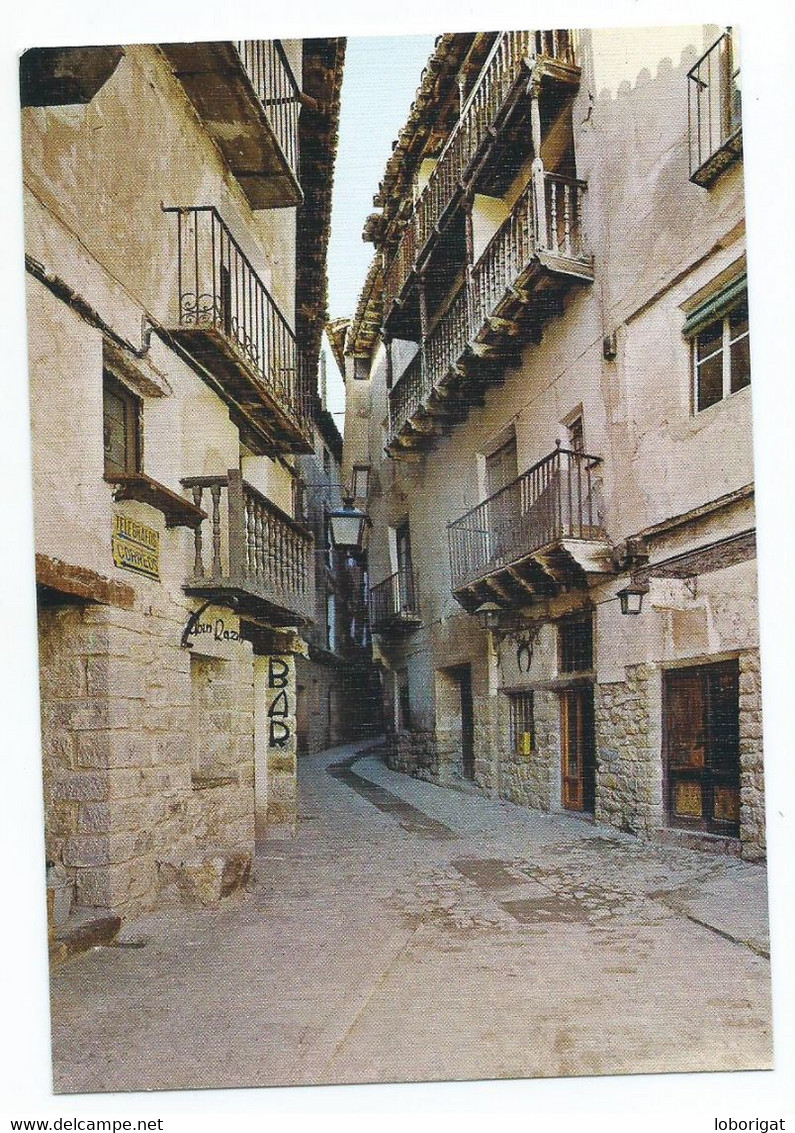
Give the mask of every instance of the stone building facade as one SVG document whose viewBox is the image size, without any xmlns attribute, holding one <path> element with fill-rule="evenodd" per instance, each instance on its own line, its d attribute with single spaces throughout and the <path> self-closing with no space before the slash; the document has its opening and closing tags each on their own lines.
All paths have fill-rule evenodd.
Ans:
<svg viewBox="0 0 795 1133">
<path fill-rule="evenodd" d="M 109 924 L 170 899 L 209 903 L 246 881 L 256 839 L 294 830 L 296 819 L 296 660 L 307 652 L 305 632 L 315 616 L 315 541 L 295 508 L 298 459 L 314 445 L 320 336 L 326 319 L 325 265 L 344 40 L 145 45 L 30 51 L 21 60 L 23 162 L 46 838 L 51 916 L 56 934 Z"/>
<path fill-rule="evenodd" d="M 373 655 L 382 669 L 393 766 L 442 782 L 462 778 L 518 804 L 583 813 L 632 833 L 758 857 L 765 855 L 739 49 L 736 31 L 711 27 L 441 35 L 364 227 L 377 250 L 355 313 L 337 344 L 348 396 L 343 475 L 367 468 Z"/>
</svg>

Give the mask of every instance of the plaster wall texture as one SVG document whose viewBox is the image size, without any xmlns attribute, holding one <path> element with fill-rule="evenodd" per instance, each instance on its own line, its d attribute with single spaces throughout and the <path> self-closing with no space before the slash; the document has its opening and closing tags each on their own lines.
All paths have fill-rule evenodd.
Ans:
<svg viewBox="0 0 795 1133">
<path fill-rule="evenodd" d="M 87 106 L 23 109 L 24 182 L 29 195 L 36 198 L 49 216 L 43 226 L 25 200 L 28 252 L 80 289 L 90 289 L 87 297 L 102 311 L 103 291 L 115 285 L 164 325 L 175 324 L 178 315 L 176 217 L 162 211 L 161 205 L 189 207 L 214 204 L 291 325 L 294 320 L 295 211 L 290 209 L 252 211 L 237 183 L 213 145 L 183 89 L 156 46 L 128 46 L 113 75 Z M 75 279 L 75 247 L 67 246 L 57 258 L 52 241 L 52 216 L 71 242 L 80 246 L 84 259 L 100 262 L 108 279 Z"/>
</svg>

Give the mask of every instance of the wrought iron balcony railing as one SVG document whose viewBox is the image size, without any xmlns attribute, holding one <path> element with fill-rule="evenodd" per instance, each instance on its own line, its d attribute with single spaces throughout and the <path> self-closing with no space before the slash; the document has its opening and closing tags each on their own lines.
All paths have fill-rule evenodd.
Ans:
<svg viewBox="0 0 795 1133">
<path fill-rule="evenodd" d="M 604 540 L 594 472 L 601 458 L 558 448 L 510 484 L 448 526 L 448 538 L 453 591 L 531 556 L 535 552 L 561 539 Z"/>
<path fill-rule="evenodd" d="M 416 600 L 415 582 L 413 574 L 410 570 L 402 569 L 370 588 L 370 627 L 373 632 L 381 633 L 390 629 L 404 628 L 409 629 L 414 628 L 421 623 Z"/>
<path fill-rule="evenodd" d="M 737 34 L 733 28 L 728 30 L 706 51 L 688 73 L 688 107 L 690 154 L 690 179 L 698 185 L 708 186 L 724 168 L 738 158 L 742 152 L 742 118 L 740 72 Z"/>
<path fill-rule="evenodd" d="M 303 624 L 314 620 L 314 540 L 310 532 L 243 480 L 239 470 L 231 469 L 226 476 L 191 477 L 182 480 L 182 485 L 191 492 L 194 505 L 208 513 L 207 518 L 195 528 L 193 571 L 183 587 L 187 592 L 209 598 L 235 596 L 240 610 L 272 618 L 280 624 Z"/>
<path fill-rule="evenodd" d="M 509 216 L 493 236 L 454 299 L 430 332 L 420 351 L 397 381 L 390 393 L 390 440 L 394 438 L 440 384 L 482 334 L 502 302 L 508 297 L 514 303 L 516 289 L 538 261 L 550 270 L 582 279 L 592 279 L 591 260 L 584 248 L 581 203 L 585 182 L 545 172 L 543 178 L 531 181 L 516 202 Z"/>
<path fill-rule="evenodd" d="M 385 272 L 384 290 L 386 311 L 400 294 L 419 254 L 423 250 L 436 226 L 460 188 L 472 163 L 489 137 L 512 91 L 516 89 L 532 56 L 550 58 L 570 66 L 574 65 L 572 33 L 564 29 L 544 32 L 520 31 L 500 33 L 466 101 L 425 187 L 417 200 L 392 260 Z"/>
<path fill-rule="evenodd" d="M 298 206 L 303 199 L 299 178 L 298 123 L 301 93 L 282 43 L 278 40 L 268 41 L 219 41 L 159 44 L 161 48 L 209 134 L 254 210 Z"/>
<path fill-rule="evenodd" d="M 299 170 L 299 135 L 298 126 L 300 106 L 300 89 L 280 40 L 264 41 L 236 41 L 235 46 L 256 94 L 263 106 L 268 120 L 290 168 L 297 178 Z"/>
<path fill-rule="evenodd" d="M 229 394 L 250 406 L 269 439 L 263 451 L 311 451 L 308 383 L 292 329 L 213 205 L 190 208 L 169 208 L 165 210 L 176 215 L 177 235 L 178 324 L 173 334 L 184 343 L 190 353 L 218 375 Z"/>
</svg>

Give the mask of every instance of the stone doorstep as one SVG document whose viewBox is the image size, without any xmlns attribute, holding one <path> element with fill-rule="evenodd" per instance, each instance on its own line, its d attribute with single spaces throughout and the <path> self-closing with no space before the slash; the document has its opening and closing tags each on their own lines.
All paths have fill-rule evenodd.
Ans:
<svg viewBox="0 0 795 1133">
<path fill-rule="evenodd" d="M 61 924 L 54 926 L 49 947 L 50 962 L 54 965 L 62 962 L 73 956 L 97 946 L 110 944 L 116 937 L 121 927 L 121 918 L 108 910 L 88 907 L 75 907 L 68 918 Z"/>
<path fill-rule="evenodd" d="M 740 839 L 704 832 L 687 830 L 683 828 L 664 827 L 654 832 L 652 840 L 693 850 L 711 852 L 734 857 L 741 857 L 742 848 Z"/>
</svg>

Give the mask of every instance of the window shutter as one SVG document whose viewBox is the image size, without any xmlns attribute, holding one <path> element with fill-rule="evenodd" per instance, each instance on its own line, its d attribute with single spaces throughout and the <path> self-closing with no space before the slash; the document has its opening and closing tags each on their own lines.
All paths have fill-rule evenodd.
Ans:
<svg viewBox="0 0 795 1133">
<path fill-rule="evenodd" d="M 687 337 L 693 337 L 703 329 L 708 324 L 725 316 L 734 304 L 744 296 L 747 290 L 747 275 L 744 271 L 740 276 L 736 277 L 717 294 L 712 296 L 689 313 L 683 328 L 683 334 Z"/>
</svg>

